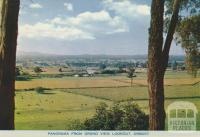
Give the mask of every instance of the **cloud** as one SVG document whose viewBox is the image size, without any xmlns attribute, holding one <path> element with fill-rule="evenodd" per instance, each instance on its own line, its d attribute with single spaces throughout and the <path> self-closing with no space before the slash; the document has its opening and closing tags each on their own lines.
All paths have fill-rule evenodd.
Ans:
<svg viewBox="0 0 200 137">
<path fill-rule="evenodd" d="M 64 18 L 58 17 L 53 18 L 53 19 L 42 22 L 37 23 L 33 25 L 26 24 L 24 25 L 20 25 L 19 30 L 19 36 L 24 37 L 41 39 L 39 38 L 52 38 L 68 40 L 70 41 L 80 39 L 87 39 L 91 40 L 96 38 L 99 35 L 107 35 L 115 33 L 126 32 L 130 31 L 126 23 L 121 18 L 117 16 L 111 17 L 109 13 L 107 11 L 101 10 L 103 11 L 95 12 L 85 12 L 73 17 Z"/>
<path fill-rule="evenodd" d="M 73 5 L 70 3 L 64 3 L 64 8 L 65 6 L 66 10 L 71 11 L 73 11 Z"/>
<path fill-rule="evenodd" d="M 62 39 L 69 40 L 84 39 L 93 39 L 95 38 L 86 32 L 84 32 L 76 28 L 70 28 L 66 27 L 56 26 L 52 24 L 46 23 L 37 23 L 33 25 L 26 24 L 19 27 L 19 35 L 20 37 L 33 38 L 37 39 L 48 38 Z"/>
<path fill-rule="evenodd" d="M 67 17 L 63 17 L 59 16 L 43 21 L 31 25 L 29 24 L 20 25 L 19 35 L 22 37 L 27 37 L 33 39 L 49 38 L 69 40 L 70 41 L 80 39 L 80 40 L 87 39 L 92 40 L 96 38 L 101 35 L 110 35 L 116 33 L 130 32 L 130 25 L 135 19 L 139 19 L 141 23 L 141 21 L 145 21 L 147 16 L 149 17 L 150 11 L 150 6 L 143 4 L 136 4 L 129 0 L 102 0 L 103 8 L 102 10 L 94 12 L 87 11 L 79 14 L 75 16 Z M 69 2 L 64 3 L 65 8 L 69 11 L 73 11 L 73 5 Z M 30 5 L 31 8 L 43 8 L 39 3 L 35 3 Z"/>
<path fill-rule="evenodd" d="M 103 4 L 105 8 L 106 9 L 110 11 L 112 11 L 116 13 L 117 15 L 127 18 L 132 19 L 136 17 L 147 16 L 151 15 L 150 14 L 150 7 L 148 5 L 142 4 L 137 4 L 133 3 L 129 0 L 113 1 L 115 0 L 103 0 Z"/>
<path fill-rule="evenodd" d="M 65 19 L 61 18 L 58 17 L 51 20 L 50 22 L 54 24 L 63 25 L 69 26 L 69 27 L 73 26 L 80 29 L 93 33 L 97 33 L 110 34 L 120 32 L 125 32 L 129 31 L 128 27 L 125 21 L 123 21 L 123 19 L 117 16 L 111 17 L 109 13 L 107 11 L 103 10 L 102 11 L 96 12 L 85 12 L 80 14 L 75 17 L 70 17 Z"/>
<path fill-rule="evenodd" d="M 30 8 L 35 9 L 40 9 L 44 7 L 40 4 L 38 3 L 37 3 L 33 3 L 29 5 Z"/>
</svg>

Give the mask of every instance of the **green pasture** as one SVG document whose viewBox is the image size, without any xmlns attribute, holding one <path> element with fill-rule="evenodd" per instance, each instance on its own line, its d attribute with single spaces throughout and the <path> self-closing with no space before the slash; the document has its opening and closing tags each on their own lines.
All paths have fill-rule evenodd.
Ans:
<svg viewBox="0 0 200 137">
<path fill-rule="evenodd" d="M 148 95 L 147 86 L 135 85 L 132 87 L 114 87 L 104 88 L 106 87 L 97 88 L 93 87 L 68 89 L 70 88 L 62 89 L 54 89 L 46 90 L 42 95 L 33 90 L 29 90 L 25 91 L 21 90 L 16 91 L 16 97 L 15 95 L 16 104 L 15 119 L 16 129 L 21 130 L 50 130 L 48 129 L 61 130 L 70 129 L 70 125 L 74 120 L 78 119 L 82 121 L 93 116 L 95 112 L 95 108 L 100 102 L 104 102 L 110 105 L 116 102 L 134 101 L 148 114 Z M 165 106 L 166 108 L 171 103 L 175 101 L 189 101 L 195 104 L 198 110 L 200 110 L 200 84 L 195 84 L 185 85 L 176 84 L 169 86 L 165 86 L 165 98 L 166 96 Z M 175 79 L 180 83 L 181 79 L 190 79 L 192 80 L 190 75 L 186 74 L 186 72 L 166 72 L 166 79 Z M 71 80 L 98 79 L 102 78 L 74 78 L 67 77 L 59 80 Z M 137 79 L 146 79 L 146 73 L 138 73 Z M 200 130 L 200 112 L 197 116 L 197 129 Z M 119 79 L 125 76 L 117 76 L 113 79 Z M 58 80 L 59 79 L 52 79 L 52 84 L 55 84 L 54 80 Z M 111 78 L 109 75 L 109 82 Z M 44 81 L 47 79 L 43 79 Z M 166 123 L 167 126 L 167 120 Z"/>
</svg>

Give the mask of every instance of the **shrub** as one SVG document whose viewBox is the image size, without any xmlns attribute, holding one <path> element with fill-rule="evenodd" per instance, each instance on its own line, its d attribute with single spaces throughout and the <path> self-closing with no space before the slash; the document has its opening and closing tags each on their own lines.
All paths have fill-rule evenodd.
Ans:
<svg viewBox="0 0 200 137">
<path fill-rule="evenodd" d="M 84 130 L 85 128 L 84 124 L 79 120 L 75 120 L 71 122 L 68 128 L 68 130 Z"/>
<path fill-rule="evenodd" d="M 86 130 L 148 130 L 148 115 L 147 115 L 141 110 L 137 104 L 133 103 L 127 103 L 122 105 L 118 104 L 116 104 L 110 108 L 104 103 L 101 103 L 100 105 L 96 107 L 96 113 L 91 119 L 87 119 L 84 123 L 79 123 L 77 127 L 81 127 L 80 126 Z"/>
<path fill-rule="evenodd" d="M 148 115 L 147 115 L 142 111 L 141 110 L 137 104 L 127 104 L 123 106 L 124 116 L 123 114 L 122 120 L 122 124 L 121 122 L 118 128 L 118 129 L 123 130 L 148 130 L 148 124 L 149 126 L 148 122 L 149 118 Z"/>
<path fill-rule="evenodd" d="M 42 94 L 44 93 L 44 88 L 42 87 L 36 87 L 35 90 L 37 93 Z"/>
<path fill-rule="evenodd" d="M 106 65 L 104 64 L 100 64 L 99 68 L 102 70 L 104 70 L 106 67 Z"/>
<path fill-rule="evenodd" d="M 30 75 L 29 72 L 23 71 L 21 75 L 29 76 Z"/>
<path fill-rule="evenodd" d="M 20 75 L 22 76 L 17 76 L 15 80 L 18 81 L 27 81 L 31 80 L 31 76 L 27 75 Z"/>
<path fill-rule="evenodd" d="M 42 72 L 42 69 L 39 67 L 35 67 L 34 70 L 34 72 L 38 74 Z"/>
<path fill-rule="evenodd" d="M 114 70 L 104 70 L 100 73 L 103 74 L 116 74 L 116 71 Z"/>
<path fill-rule="evenodd" d="M 20 70 L 21 71 L 19 67 L 16 66 L 15 71 L 15 76 L 20 76 L 20 72 L 21 74 Z"/>
</svg>

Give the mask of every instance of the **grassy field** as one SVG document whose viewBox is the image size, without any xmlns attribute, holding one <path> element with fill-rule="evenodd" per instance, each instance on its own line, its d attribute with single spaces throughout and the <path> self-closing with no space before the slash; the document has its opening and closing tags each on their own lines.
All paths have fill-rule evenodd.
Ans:
<svg viewBox="0 0 200 137">
<path fill-rule="evenodd" d="M 148 97 L 146 81 L 146 73 L 138 73 L 137 77 L 134 80 L 134 86 L 130 88 L 130 80 L 126 76 L 100 77 L 76 78 L 72 77 L 56 78 L 49 78 L 35 79 L 28 81 L 16 81 L 16 88 L 17 89 L 16 96 L 16 116 L 15 114 L 16 129 L 69 129 L 71 122 L 76 119 L 83 120 L 92 116 L 95 112 L 95 106 L 101 102 L 105 102 L 108 104 L 112 104 L 117 101 L 121 101 L 122 102 L 128 100 L 134 101 L 139 104 L 144 111 L 148 114 Z M 185 72 L 167 72 L 165 79 L 165 91 L 166 101 L 165 107 L 174 101 L 189 101 L 195 104 L 200 111 L 200 84 L 194 84 L 200 81 L 200 78 L 193 78 Z M 44 94 L 39 94 L 30 88 L 35 88 L 39 86 L 49 88 Z M 200 114 L 198 114 L 197 128 L 200 130 Z M 24 91 L 25 88 L 28 91 Z"/>
<path fill-rule="evenodd" d="M 48 91 L 44 94 L 39 94 L 34 91 L 17 92 L 16 97 L 16 128 L 19 129 L 69 129 L 69 126 L 72 121 L 78 119 L 83 120 L 90 117 L 94 114 L 95 110 L 95 106 L 102 102 L 106 102 L 108 105 L 113 103 L 112 99 L 119 97 L 118 92 L 124 90 L 123 93 L 125 94 L 119 94 L 125 98 L 126 95 L 132 96 L 127 88 L 109 88 L 103 90 L 109 92 L 113 95 L 105 99 L 97 94 L 95 95 L 93 94 L 88 96 L 82 95 L 75 93 L 71 93 L 60 91 Z M 189 101 L 195 104 L 200 111 L 200 102 L 199 97 L 193 97 L 192 94 L 196 94 L 196 91 L 190 90 L 189 91 L 191 94 L 184 96 L 184 93 L 177 93 L 182 95 L 182 97 L 178 97 L 170 93 L 170 91 L 166 91 L 166 95 L 169 97 L 176 97 L 174 98 L 166 98 L 166 107 L 174 101 Z M 148 114 L 148 102 L 147 98 L 141 99 L 140 97 L 140 93 L 138 93 L 133 90 L 133 93 L 135 93 L 135 102 L 139 104 L 142 109 Z M 198 128 L 200 131 L 200 115 L 198 115 Z"/>
<path fill-rule="evenodd" d="M 49 89 L 75 88 L 102 87 L 121 87 L 130 86 L 130 79 L 125 76 L 109 76 L 107 77 L 77 77 L 79 78 L 74 77 L 54 78 L 39 78 L 33 79 L 29 81 L 16 81 L 16 90 L 28 89 L 32 89 L 38 87 L 51 88 Z M 165 85 L 171 86 L 184 85 L 191 85 L 195 83 L 200 81 L 200 77 L 196 78 L 192 78 L 188 75 L 187 74 L 188 77 L 187 78 L 185 73 L 180 73 L 178 74 L 174 73 L 173 72 L 174 76 L 172 74 L 166 75 L 165 81 Z M 140 86 L 147 86 L 147 82 L 146 78 L 144 74 L 138 74 L 138 77 L 134 78 L 133 83 L 133 85 Z M 181 75 L 185 75 L 185 77 L 181 77 Z"/>
<path fill-rule="evenodd" d="M 139 100 L 147 100 L 148 98 L 148 90 L 146 86 L 135 86 L 131 87 L 113 88 L 97 88 L 79 89 L 67 89 L 62 91 L 64 91 L 75 94 L 86 96 L 95 97 L 101 99 L 109 100 L 114 101 L 123 101 L 128 99 Z M 165 97 L 171 99 L 192 98 L 200 98 L 200 94 L 199 87 L 197 86 L 165 86 Z"/>
<path fill-rule="evenodd" d="M 128 83 L 120 82 L 116 81 L 109 77 L 107 78 L 97 78 L 93 77 L 83 78 L 77 78 L 72 77 L 68 78 L 54 78 L 38 79 L 34 79 L 30 81 L 17 81 L 16 84 L 16 88 L 17 90 L 24 89 L 30 89 L 38 87 L 51 88 L 49 89 L 68 88 L 76 88 L 93 87 L 108 87 L 123 86 L 127 86 L 131 85 Z"/>
<path fill-rule="evenodd" d="M 34 91 L 30 91 L 26 92 L 17 92 L 16 95 L 16 120 L 15 118 L 16 125 L 16 129 L 67 129 L 68 127 L 70 122 L 76 119 L 80 119 L 83 120 L 93 115 L 95 111 L 95 106 L 102 102 L 111 103 L 108 101 L 104 101 L 99 99 L 86 97 L 85 96 L 70 94 L 72 93 L 66 93 L 58 91 L 48 91 L 44 93 L 46 94 L 39 94 Z"/>
</svg>

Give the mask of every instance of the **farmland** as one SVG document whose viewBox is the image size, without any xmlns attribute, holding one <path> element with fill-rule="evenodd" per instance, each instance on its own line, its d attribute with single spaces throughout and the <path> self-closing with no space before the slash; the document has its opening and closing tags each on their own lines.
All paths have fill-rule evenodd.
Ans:
<svg viewBox="0 0 200 137">
<path fill-rule="evenodd" d="M 72 77 L 52 78 L 36 78 L 32 80 L 28 81 L 16 81 L 16 90 L 31 89 L 33 89 L 37 87 L 42 87 L 52 89 L 66 89 L 73 88 L 71 89 L 81 88 L 85 88 L 112 87 L 125 87 L 130 86 L 130 79 L 124 74 L 120 75 L 114 76 L 108 76 L 88 77 Z M 193 78 L 185 72 L 172 72 L 168 71 L 166 75 L 165 80 L 165 84 L 166 86 L 191 85 L 195 83 L 200 81 L 200 77 L 194 78 Z M 138 72 L 136 78 L 134 78 L 133 83 L 137 88 L 138 84 L 140 86 L 147 86 L 146 73 L 147 72 Z"/>
<path fill-rule="evenodd" d="M 90 98 L 79 95 L 74 95 L 69 93 L 65 93 L 58 91 L 54 91 L 48 92 L 45 94 L 38 94 L 33 91 L 29 91 L 31 92 L 17 92 L 16 97 L 16 128 L 19 129 L 66 129 L 68 128 L 71 121 L 75 119 L 79 119 L 83 120 L 87 117 L 91 117 L 95 110 L 94 109 L 95 107 L 101 100 L 93 98 Z"/>
<path fill-rule="evenodd" d="M 137 77 L 133 81 L 133 85 L 134 86 L 130 87 L 130 79 L 124 75 L 116 76 L 109 76 L 87 77 L 73 77 L 51 78 L 37 78 L 27 81 L 16 81 L 16 113 L 15 117 L 16 123 L 16 129 L 70 129 L 70 123 L 77 119 L 82 121 L 86 119 L 91 117 L 95 112 L 95 106 L 102 102 L 106 102 L 109 106 L 115 102 L 134 101 L 148 114 L 148 96 L 146 78 L 146 72 L 138 72 Z M 200 77 L 193 78 L 185 72 L 176 72 L 170 71 L 166 73 L 165 82 L 165 91 L 166 101 L 165 108 L 170 103 L 174 101 L 189 101 L 195 104 L 200 111 L 200 87 L 198 83 L 200 81 Z M 43 94 L 39 94 L 33 90 L 37 87 L 42 87 L 47 89 Z M 198 119 L 198 129 L 200 130 L 200 119 Z M 198 114 L 198 118 L 200 117 Z"/>
</svg>

